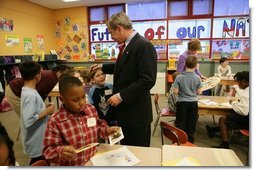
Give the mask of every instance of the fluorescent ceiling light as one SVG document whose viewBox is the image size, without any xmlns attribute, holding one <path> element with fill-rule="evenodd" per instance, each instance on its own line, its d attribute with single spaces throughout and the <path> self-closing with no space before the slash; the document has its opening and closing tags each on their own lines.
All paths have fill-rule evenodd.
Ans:
<svg viewBox="0 0 254 171">
<path fill-rule="evenodd" d="M 63 0 L 61 1 L 68 2 L 81 1 L 79 0 Z"/>
</svg>

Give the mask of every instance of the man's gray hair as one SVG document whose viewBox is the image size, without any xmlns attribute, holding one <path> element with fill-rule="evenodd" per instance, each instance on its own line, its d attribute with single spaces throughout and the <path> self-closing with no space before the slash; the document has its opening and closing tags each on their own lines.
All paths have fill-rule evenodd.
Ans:
<svg viewBox="0 0 254 171">
<path fill-rule="evenodd" d="M 117 27 L 117 25 L 119 25 L 128 30 L 132 29 L 133 27 L 132 28 L 132 23 L 128 16 L 123 12 L 120 12 L 112 15 L 107 23 L 107 27 L 110 29 L 111 29 L 115 30 Z"/>
</svg>

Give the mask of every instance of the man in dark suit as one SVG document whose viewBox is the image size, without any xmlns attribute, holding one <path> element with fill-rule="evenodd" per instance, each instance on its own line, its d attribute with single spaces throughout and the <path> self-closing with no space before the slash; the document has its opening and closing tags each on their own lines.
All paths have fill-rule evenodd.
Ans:
<svg viewBox="0 0 254 171">
<path fill-rule="evenodd" d="M 134 31 L 130 20 L 126 14 L 122 12 L 112 15 L 107 24 L 108 30 L 111 34 L 112 39 L 125 47 L 123 53 L 119 55 L 116 63 L 112 64 L 95 65 L 91 66 L 91 70 L 94 67 L 102 67 L 104 73 L 109 74 L 114 74 L 113 87 L 113 96 L 107 100 L 109 104 L 116 107 L 116 115 L 118 126 L 122 126 L 123 133 L 125 138 L 120 143 L 124 145 L 146 146 L 150 146 L 152 114 L 152 106 L 150 93 L 150 89 L 155 85 L 157 70 L 157 53 L 152 43 Z"/>
</svg>

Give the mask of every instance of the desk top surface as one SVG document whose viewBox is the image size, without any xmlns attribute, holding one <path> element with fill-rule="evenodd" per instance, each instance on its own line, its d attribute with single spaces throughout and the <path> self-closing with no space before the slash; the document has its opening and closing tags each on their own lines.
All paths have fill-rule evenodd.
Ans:
<svg viewBox="0 0 254 171">
<path fill-rule="evenodd" d="M 229 99 L 228 97 L 220 96 L 198 96 L 199 100 L 198 105 L 199 108 L 204 108 L 215 109 L 219 109 L 223 110 L 223 109 L 227 110 L 232 109 L 232 107 L 229 103 Z"/>
<path fill-rule="evenodd" d="M 198 165 L 203 166 L 243 166 L 243 164 L 242 163 L 233 150 L 227 149 L 210 148 L 200 147 L 193 147 L 181 146 L 167 145 L 163 145 L 162 150 L 162 162 L 167 162 L 180 160 L 184 158 L 185 157 L 190 157 L 196 161 Z"/>
<path fill-rule="evenodd" d="M 161 166 L 161 149 L 159 148 L 148 147 L 130 146 L 125 146 L 126 147 L 138 158 L 141 162 L 134 166 Z M 98 153 L 108 152 L 108 151 L 120 148 L 124 146 L 125 145 L 115 145 L 111 146 L 108 144 L 100 144 L 98 147 Z M 90 160 L 87 164 L 87 166 L 92 166 L 92 164 Z"/>
</svg>

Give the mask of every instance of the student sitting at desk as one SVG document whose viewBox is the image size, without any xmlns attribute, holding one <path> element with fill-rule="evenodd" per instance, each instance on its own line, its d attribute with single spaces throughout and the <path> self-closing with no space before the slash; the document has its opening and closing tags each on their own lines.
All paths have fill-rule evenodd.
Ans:
<svg viewBox="0 0 254 171">
<path fill-rule="evenodd" d="M 237 94 L 239 99 L 240 100 L 234 101 L 230 98 L 229 103 L 233 105 L 232 106 L 233 109 L 230 114 L 220 117 L 219 122 L 220 130 L 223 142 L 218 146 L 212 146 L 215 148 L 230 148 L 229 145 L 228 128 L 237 129 L 245 129 L 249 130 L 249 73 L 248 71 L 244 71 L 242 72 L 238 72 L 234 77 L 234 78 L 238 83 L 239 87 L 236 85 L 234 88 L 236 92 L 236 96 Z"/>
<path fill-rule="evenodd" d="M 61 100 L 63 104 L 59 110 L 54 114 L 50 117 L 45 134 L 44 139 L 44 146 L 43 153 L 47 161 L 49 161 L 51 165 L 80 166 L 84 166 L 96 152 L 96 147 L 91 147 L 91 148 L 81 152 L 77 152 L 76 149 L 80 148 L 86 145 L 93 143 L 97 143 L 99 137 L 107 139 L 107 136 L 117 131 L 120 127 L 108 127 L 106 121 L 99 119 L 97 112 L 94 106 L 86 103 L 85 97 L 85 93 L 82 82 L 77 78 L 73 76 L 67 75 L 60 78 L 59 85 L 60 100 Z"/>
<path fill-rule="evenodd" d="M 221 77 L 229 77 L 231 74 L 231 67 L 229 66 L 228 59 L 224 57 L 222 57 L 219 62 L 220 64 L 217 68 L 218 72 L 218 76 Z M 220 96 L 220 92 L 221 92 L 222 85 L 219 84 L 217 85 L 216 96 Z M 230 90 L 230 86 L 228 85 L 226 85 L 226 90 L 228 91 Z"/>
<path fill-rule="evenodd" d="M 198 60 L 196 56 L 190 56 L 186 58 L 185 67 L 186 67 L 186 71 L 176 77 L 175 81 L 173 85 L 174 86 L 174 90 L 173 90 L 175 94 L 178 94 L 178 98 L 176 112 L 176 116 L 175 125 L 186 132 L 188 136 L 188 141 L 192 143 L 194 142 L 194 136 L 196 129 L 196 124 L 198 117 L 198 94 L 202 93 L 201 87 L 202 88 L 201 80 L 199 76 L 195 74 L 195 70 L 197 66 L 198 62 Z"/>
</svg>

